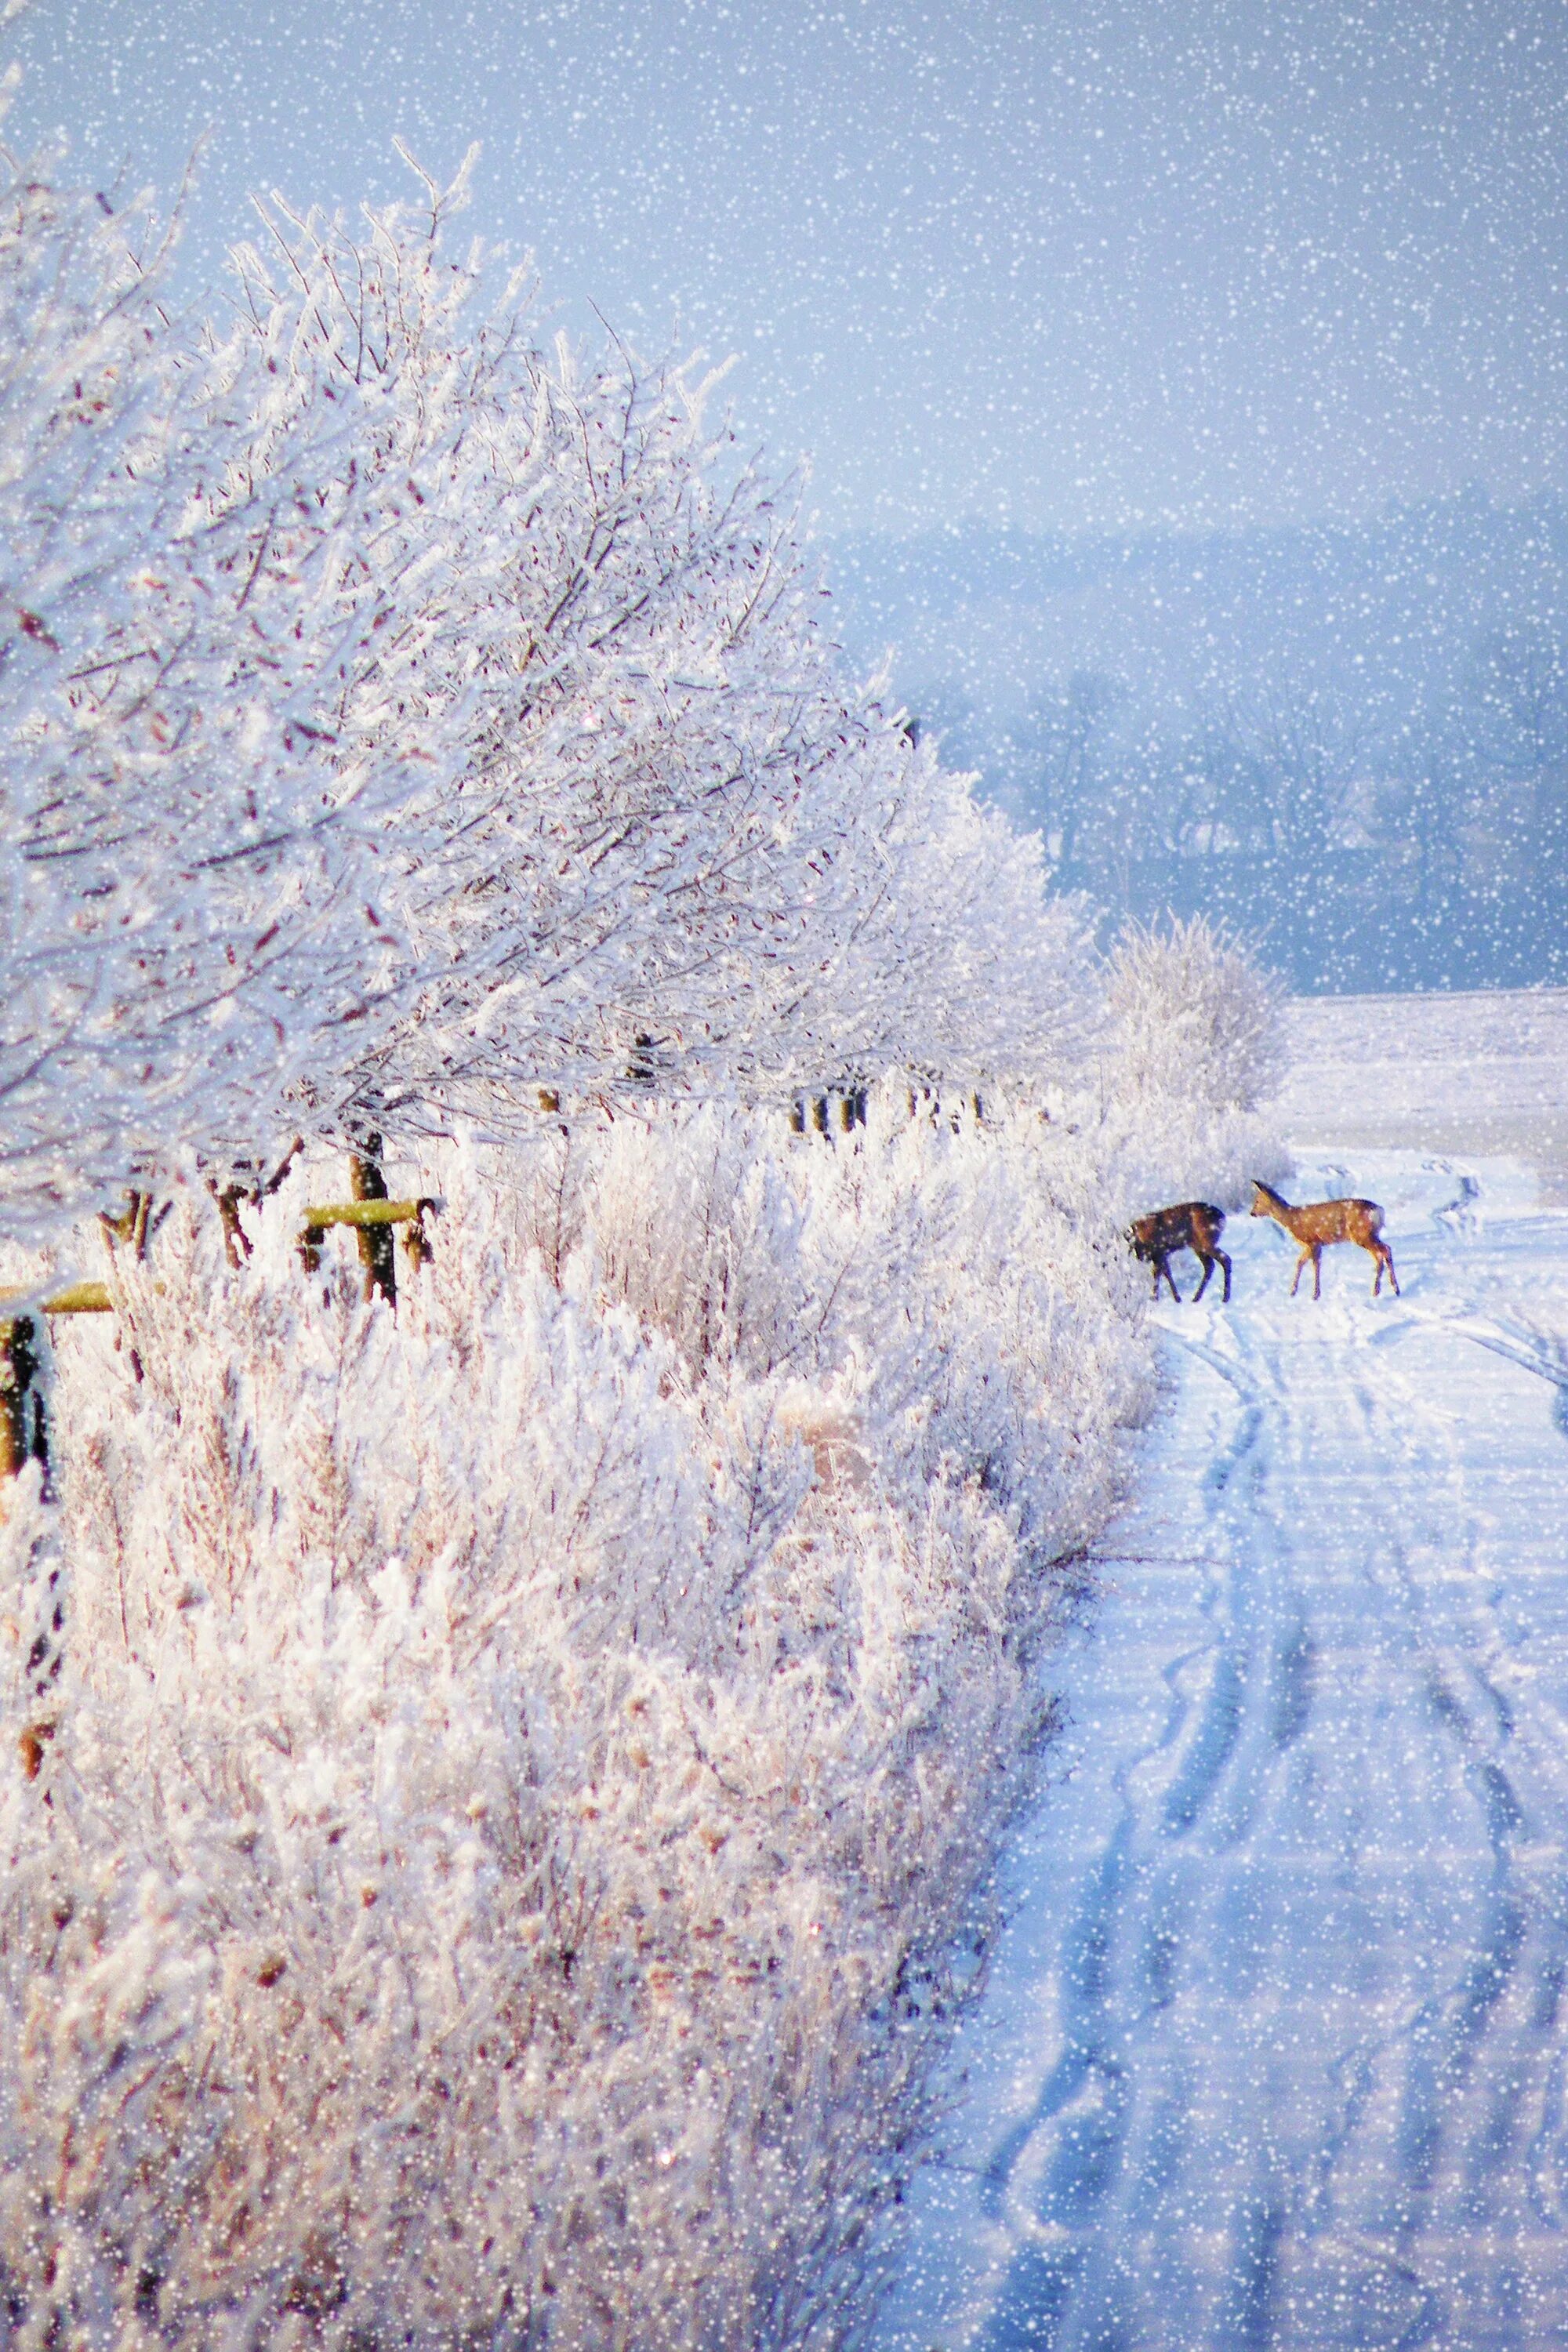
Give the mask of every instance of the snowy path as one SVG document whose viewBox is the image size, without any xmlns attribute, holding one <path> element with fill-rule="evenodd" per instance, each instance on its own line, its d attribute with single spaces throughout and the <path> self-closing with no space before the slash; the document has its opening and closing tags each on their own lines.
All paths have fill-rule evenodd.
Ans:
<svg viewBox="0 0 1568 2352">
<path fill-rule="evenodd" d="M 1008 1861 L 1013 1919 L 959 2053 L 966 2077 L 941 2161 L 917 2188 L 908 2266 L 877 2341 L 882 2352 L 974 2345 L 987 2352 L 1242 2352 L 1242 2347 L 1568 2347 L 1568 1219 L 1533 1210 L 1534 1182 L 1508 1165 L 1358 1154 L 1352 1185 L 1384 1201 L 1405 1296 L 1374 1301 L 1360 1253 L 1330 1253 L 1321 1305 L 1287 1298 L 1291 1253 L 1274 1228 L 1233 1219 L 1234 1305 L 1161 1310 L 1174 1400 L 1151 1441 L 1142 1512 L 1121 1530 L 1095 1622 L 1059 1668 L 1072 1710 L 1068 1777 L 1047 1796 Z M 1292 1198 L 1352 1188 L 1350 1170 L 1304 1169 Z"/>
</svg>

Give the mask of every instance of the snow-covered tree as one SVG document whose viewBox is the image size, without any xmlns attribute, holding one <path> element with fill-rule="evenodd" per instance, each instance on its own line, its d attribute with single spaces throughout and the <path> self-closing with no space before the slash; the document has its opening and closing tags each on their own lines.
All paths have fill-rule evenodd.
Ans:
<svg viewBox="0 0 1568 2352">
<path fill-rule="evenodd" d="M 0 864 L 7 924 L 0 999 L 0 1213 L 10 1231 L 49 1225 L 127 1178 L 169 1165 L 184 1147 L 242 1152 L 271 1130 L 286 1089 L 316 1090 L 408 985 L 407 953 L 383 903 L 387 828 L 446 760 L 467 756 L 448 676 L 431 692 L 447 614 L 431 576 L 441 528 L 420 506 L 434 445 L 460 429 L 450 410 L 411 436 L 369 383 L 319 381 L 294 314 L 281 304 L 221 341 L 198 341 L 165 317 L 145 211 L 120 217 L 35 164 L 15 164 L 0 222 Z M 366 456 L 396 451 L 398 488 Z"/>
<path fill-rule="evenodd" d="M 793 499 L 736 457 L 697 371 L 540 351 L 526 336 L 521 283 L 450 247 L 467 179 L 345 226 L 270 208 L 264 240 L 239 252 L 227 318 L 198 332 L 165 316 L 145 210 L 117 218 L 37 166 L 16 166 L 1 249 L 9 635 L 0 675 L 9 941 L 0 1079 L 9 1114 L 4 1197 L 10 1229 L 37 1228 L 195 1148 L 213 1158 L 253 1155 L 287 1126 L 339 1135 L 368 1124 L 416 1131 L 462 1112 L 505 1130 L 549 1088 L 755 1094 L 906 1063 L 950 1076 L 1059 1066 L 1084 944 L 1077 918 L 1047 901 L 1039 862 L 846 673 L 796 531 Z"/>
<path fill-rule="evenodd" d="M 1232 1208 L 1245 1201 L 1254 1175 L 1272 1181 L 1289 1173 L 1290 1162 L 1262 1108 L 1283 1079 L 1287 1058 L 1280 984 L 1248 949 L 1201 918 L 1125 929 L 1108 960 L 1100 1082 L 1109 1149 L 1128 1208 L 1143 1209 L 1195 1192 Z"/>
<path fill-rule="evenodd" d="M 479 251 L 451 259 L 447 236 L 462 182 L 416 213 L 402 205 L 367 215 L 363 229 L 272 211 L 269 239 L 238 257 L 250 316 L 294 319 L 312 383 L 356 392 L 374 375 L 394 404 L 422 418 L 452 403 L 463 416 L 444 487 L 441 591 L 461 606 L 468 756 L 460 774 L 438 769 L 413 833 L 391 840 L 402 917 L 422 978 L 403 1021 L 352 1067 L 347 1109 L 395 1128 L 467 1109 L 495 1128 L 533 1111 L 538 1087 L 747 1092 L 910 1060 L 966 1066 L 1059 1058 L 1064 974 L 1082 946 L 1074 919 L 1047 905 L 1037 859 L 975 805 L 869 690 L 854 688 L 824 623 L 824 597 L 798 543 L 792 499 L 735 457 L 727 427 L 707 422 L 713 380 L 692 367 L 644 367 L 618 345 L 596 363 L 531 345 L 513 308 L 516 280 L 494 301 Z"/>
</svg>

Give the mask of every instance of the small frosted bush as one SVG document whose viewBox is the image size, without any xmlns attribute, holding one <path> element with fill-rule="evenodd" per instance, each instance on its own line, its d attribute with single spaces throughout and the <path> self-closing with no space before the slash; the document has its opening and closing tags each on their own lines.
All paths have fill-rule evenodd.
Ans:
<svg viewBox="0 0 1568 2352">
<path fill-rule="evenodd" d="M 1131 1207 L 1202 1194 L 1230 1209 L 1245 1202 L 1254 1175 L 1273 1181 L 1289 1173 L 1290 1163 L 1263 1110 L 1283 1078 L 1286 1064 L 1282 989 L 1245 948 L 1200 917 L 1159 927 L 1129 926 L 1108 960 L 1100 1087 L 1115 1181 Z"/>
</svg>

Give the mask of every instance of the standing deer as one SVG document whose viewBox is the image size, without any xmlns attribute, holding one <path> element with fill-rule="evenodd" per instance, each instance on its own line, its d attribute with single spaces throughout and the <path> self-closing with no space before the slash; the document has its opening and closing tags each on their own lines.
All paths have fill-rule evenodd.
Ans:
<svg viewBox="0 0 1568 2352">
<path fill-rule="evenodd" d="M 1224 1269 L 1223 1304 L 1229 1302 L 1231 1286 L 1231 1260 L 1217 1244 L 1226 1221 L 1224 1211 L 1211 1203 L 1190 1202 L 1160 1209 L 1136 1220 L 1125 1233 L 1136 1258 L 1153 1265 L 1153 1295 L 1157 1299 L 1162 1275 L 1169 1286 L 1174 1301 L 1182 1302 L 1169 1267 L 1169 1257 L 1184 1247 L 1191 1249 L 1204 1266 L 1203 1276 L 1193 1303 L 1202 1298 L 1216 1263 Z"/>
<path fill-rule="evenodd" d="M 1373 1296 L 1379 1295 L 1385 1265 L 1394 1295 L 1400 1295 L 1392 1250 L 1381 1237 L 1384 1212 L 1378 1203 L 1361 1198 L 1337 1199 L 1293 1207 L 1274 1190 L 1255 1179 L 1252 1216 L 1267 1216 L 1279 1223 L 1299 1245 L 1300 1251 L 1290 1294 L 1294 1297 L 1305 1265 L 1310 1259 L 1314 1275 L 1313 1299 L 1321 1297 L 1321 1257 L 1324 1245 L 1350 1241 L 1368 1251 L 1376 1266 Z"/>
</svg>

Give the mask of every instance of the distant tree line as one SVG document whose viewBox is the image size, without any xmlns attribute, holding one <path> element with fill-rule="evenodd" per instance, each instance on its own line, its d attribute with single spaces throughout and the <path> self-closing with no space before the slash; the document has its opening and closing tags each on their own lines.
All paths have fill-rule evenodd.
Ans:
<svg viewBox="0 0 1568 2352">
<path fill-rule="evenodd" d="M 1083 668 L 1032 700 L 1000 748 L 1017 814 L 1039 828 L 1061 885 L 1085 890 L 1114 917 L 1207 913 L 1264 939 L 1274 961 L 1300 990 L 1515 984 L 1568 979 L 1568 634 L 1557 621 L 1521 619 L 1491 627 L 1443 695 L 1417 715 L 1385 716 L 1341 688 L 1282 677 L 1156 706 L 1112 673 Z"/>
<path fill-rule="evenodd" d="M 1478 484 L 1357 520 L 1069 534 L 972 524 L 840 543 L 833 576 L 839 629 L 867 659 L 891 652 L 897 691 L 1016 820 L 1043 834 L 1058 880 L 1089 891 L 1108 917 L 1208 913 L 1264 936 L 1269 954 L 1298 988 L 1461 986 L 1568 979 L 1564 896 L 1568 838 L 1568 499 L 1548 488 L 1506 505 Z"/>
</svg>

